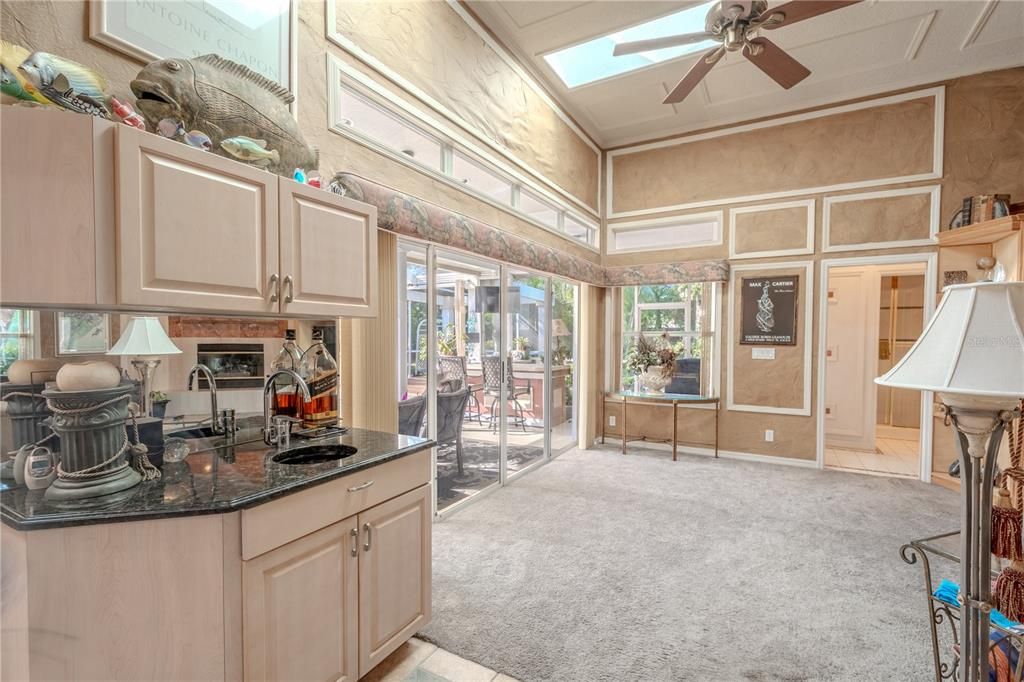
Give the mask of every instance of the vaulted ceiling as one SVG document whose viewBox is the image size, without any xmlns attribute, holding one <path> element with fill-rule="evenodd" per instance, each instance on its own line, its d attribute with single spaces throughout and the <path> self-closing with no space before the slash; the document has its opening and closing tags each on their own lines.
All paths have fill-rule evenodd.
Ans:
<svg viewBox="0 0 1024 682">
<path fill-rule="evenodd" d="M 664 97 L 697 59 L 697 53 L 683 56 L 619 76 L 570 89 L 565 86 L 542 55 L 695 5 L 700 1 L 622 1 L 479 0 L 466 3 L 488 28 L 512 51 L 599 144 L 608 147 L 773 115 L 985 71 L 1024 65 L 1024 3 L 1020 0 L 871 0 L 771 32 L 771 38 L 812 71 L 812 75 L 787 92 L 738 54 L 729 54 L 685 101 L 675 105 L 661 104 Z M 770 8 L 782 2 L 769 0 Z"/>
</svg>

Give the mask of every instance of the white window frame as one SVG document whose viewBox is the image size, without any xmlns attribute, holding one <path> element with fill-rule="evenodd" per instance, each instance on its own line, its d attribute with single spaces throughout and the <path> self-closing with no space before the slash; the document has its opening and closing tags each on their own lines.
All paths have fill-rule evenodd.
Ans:
<svg viewBox="0 0 1024 682">
<path fill-rule="evenodd" d="M 665 251 L 721 245 L 723 240 L 724 211 L 716 211 L 678 216 L 673 216 L 641 221 L 611 223 L 607 225 L 607 254 L 615 254 L 658 251 Z M 634 232 L 648 229 L 701 224 L 710 222 L 715 224 L 713 235 L 711 239 L 679 245 L 644 247 L 616 248 L 616 234 L 624 232 Z"/>
<path fill-rule="evenodd" d="M 512 214 L 524 221 L 599 253 L 601 233 L 596 211 L 592 217 L 582 218 L 590 209 L 581 211 L 582 203 L 578 206 L 570 204 L 539 184 L 479 147 L 454 130 L 398 98 L 377 83 L 328 54 L 328 129 L 394 160 L 451 186 L 488 204 Z M 341 114 L 342 98 L 346 95 L 357 97 L 399 122 L 436 141 L 441 145 L 440 172 L 349 125 L 345 125 Z M 453 154 L 456 150 L 483 169 L 500 177 L 512 185 L 511 203 L 501 202 L 452 176 Z M 524 187 L 557 211 L 557 225 L 550 226 L 519 210 L 520 194 Z M 587 227 L 586 241 L 568 235 L 564 230 L 564 217 L 567 212 Z"/>
<path fill-rule="evenodd" d="M 39 312 L 22 308 L 5 308 L 9 310 L 18 310 L 27 317 L 29 327 L 29 331 L 25 332 L 0 332 L 0 340 L 10 338 L 19 339 L 21 348 L 27 348 L 27 354 L 23 356 L 19 356 L 19 359 L 38 358 L 41 356 L 41 351 L 39 335 Z"/>
</svg>

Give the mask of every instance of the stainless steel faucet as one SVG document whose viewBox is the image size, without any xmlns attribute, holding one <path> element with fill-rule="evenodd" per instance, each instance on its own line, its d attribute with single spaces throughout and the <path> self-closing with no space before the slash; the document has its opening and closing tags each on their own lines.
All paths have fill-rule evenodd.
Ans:
<svg viewBox="0 0 1024 682">
<path fill-rule="evenodd" d="M 312 400 L 308 385 L 298 373 L 290 369 L 279 369 L 268 376 L 265 382 L 264 391 L 264 442 L 268 445 L 279 447 L 286 447 L 289 442 L 291 423 L 301 420 L 280 416 L 271 419 L 271 395 L 275 380 L 278 376 L 283 375 L 290 377 L 295 383 L 298 390 L 306 401 Z"/>
<path fill-rule="evenodd" d="M 204 374 L 209 384 L 209 389 L 211 405 L 211 427 L 214 433 L 222 435 L 225 431 L 218 413 L 217 404 L 217 389 L 215 377 L 209 367 L 204 364 L 196 363 L 189 371 L 187 382 L 187 390 L 193 390 L 193 384 L 195 376 L 198 372 Z"/>
</svg>

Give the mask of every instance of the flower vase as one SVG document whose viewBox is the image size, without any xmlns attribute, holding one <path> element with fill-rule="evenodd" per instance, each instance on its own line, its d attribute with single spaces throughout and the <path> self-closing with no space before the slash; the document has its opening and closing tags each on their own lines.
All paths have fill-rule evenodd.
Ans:
<svg viewBox="0 0 1024 682">
<path fill-rule="evenodd" d="M 668 385 L 671 381 L 671 376 L 664 366 L 650 366 L 640 376 L 640 382 L 645 391 L 651 393 L 663 393 Z"/>
</svg>

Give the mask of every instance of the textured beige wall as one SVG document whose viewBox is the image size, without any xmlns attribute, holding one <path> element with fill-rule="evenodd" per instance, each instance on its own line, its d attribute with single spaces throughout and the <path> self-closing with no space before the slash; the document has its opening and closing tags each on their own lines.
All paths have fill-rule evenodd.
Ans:
<svg viewBox="0 0 1024 682">
<path fill-rule="evenodd" d="M 893 241 L 927 239 L 930 233 L 931 205 L 930 195 L 925 193 L 848 201 L 831 204 L 829 215 L 830 224 L 829 242 L 832 247 L 838 246 Z"/>
<path fill-rule="evenodd" d="M 540 243 L 562 249 L 593 261 L 599 258 L 594 252 L 469 195 L 332 132 L 327 127 L 326 56 L 328 52 L 379 80 L 377 75 L 325 39 L 325 0 L 299 0 L 298 35 L 298 120 L 308 142 L 321 150 L 321 175 L 328 177 L 341 170 L 351 171 Z M 115 95 L 133 100 L 128 85 L 142 67 L 142 63 L 88 39 L 88 3 L 83 0 L 34 0 L 30 2 L 6 0 L 0 3 L 0 36 L 29 48 L 54 52 L 97 69 L 107 77 Z"/>
<path fill-rule="evenodd" d="M 896 177 L 931 172 L 933 160 L 934 98 L 929 97 L 685 143 L 611 157 L 613 184 L 613 209 L 618 212 L 725 199 L 730 197 L 835 185 L 848 182 Z"/>
<path fill-rule="evenodd" d="M 743 255 L 769 251 L 789 250 L 807 247 L 808 207 L 797 206 L 753 212 L 736 213 L 733 217 L 735 224 L 733 249 L 736 254 Z"/>
<path fill-rule="evenodd" d="M 427 95 L 443 104 L 472 127 L 472 131 L 494 142 L 589 206 L 596 209 L 600 157 L 503 58 L 482 39 L 447 2 L 407 2 L 328 0 L 335 3 L 337 30 L 360 48 L 388 66 Z"/>
</svg>

